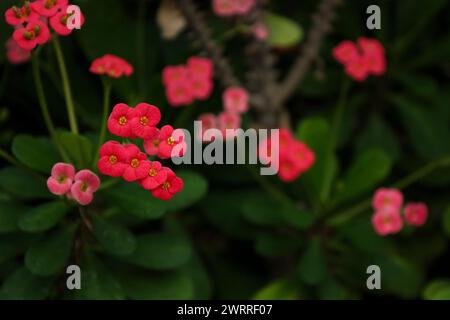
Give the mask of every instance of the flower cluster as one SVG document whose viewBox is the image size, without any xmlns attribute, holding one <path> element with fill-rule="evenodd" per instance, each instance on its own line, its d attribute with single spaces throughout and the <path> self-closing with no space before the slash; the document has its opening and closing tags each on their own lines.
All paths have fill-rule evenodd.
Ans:
<svg viewBox="0 0 450 320">
<path fill-rule="evenodd" d="M 385 73 L 386 69 L 386 62 L 384 48 L 382 44 L 377 39 L 359 38 L 356 43 L 347 40 L 342 42 L 332 50 L 334 58 L 345 66 L 346 73 L 356 81 L 363 81 L 371 74 L 379 76 Z"/>
<path fill-rule="evenodd" d="M 94 60 L 90 67 L 90 72 L 96 74 L 102 75 L 106 75 L 112 78 L 119 78 L 123 76 L 130 76 L 134 71 L 132 65 L 125 60 L 121 58 L 111 54 L 107 54 L 103 56 Z"/>
<path fill-rule="evenodd" d="M 243 15 L 247 14 L 251 11 L 255 4 L 256 0 L 213 0 L 213 10 L 217 16 L 224 16 Z"/>
<path fill-rule="evenodd" d="M 403 227 L 403 220 L 401 214 L 403 202 L 403 195 L 400 190 L 392 188 L 380 188 L 375 193 L 372 200 L 372 206 L 374 210 L 374 213 L 372 217 L 372 223 L 377 234 L 383 236 L 400 232 Z M 405 220 L 408 225 L 421 226 L 426 222 L 428 215 L 428 209 L 425 203 L 407 203 L 403 210 Z"/>
<path fill-rule="evenodd" d="M 309 170 L 315 161 L 315 153 L 304 143 L 295 139 L 291 132 L 289 130 L 282 128 L 279 132 L 278 151 L 279 149 L 279 169 L 278 174 L 280 179 L 285 182 L 291 182 L 295 180 L 303 173 Z M 259 148 L 259 158 L 266 163 L 269 163 L 274 160 L 270 154 L 271 146 L 271 139 L 266 140 L 261 142 Z"/>
<path fill-rule="evenodd" d="M 163 82 L 166 94 L 169 104 L 175 107 L 183 106 L 191 104 L 195 99 L 202 100 L 206 100 L 211 94 L 213 87 L 213 64 L 208 58 L 194 57 L 189 58 L 186 65 L 168 66 L 163 69 Z"/>
<path fill-rule="evenodd" d="M 108 141 L 100 147 L 100 157 L 98 163 L 98 168 L 101 173 L 113 177 L 120 177 L 129 182 L 137 182 L 145 189 L 150 191 L 154 197 L 164 200 L 168 200 L 178 192 L 182 190 L 183 182 L 171 169 L 165 167 L 158 161 L 149 161 L 147 155 L 140 150 L 136 145 L 131 143 L 123 144 L 116 141 Z M 139 103 L 134 109 L 123 103 L 119 103 L 113 109 L 108 120 L 108 128 L 111 133 L 119 137 L 131 139 L 140 138 L 144 140 L 144 149 L 150 155 L 155 155 L 161 159 L 168 159 L 174 155 L 182 156 L 186 149 L 183 131 L 175 130 L 168 124 L 159 129 L 156 127 L 161 119 L 160 110 L 155 106 L 145 103 Z"/>
<path fill-rule="evenodd" d="M 68 0 L 37 0 L 33 2 L 25 1 L 22 7 L 13 6 L 5 12 L 5 19 L 7 23 L 15 28 L 13 35 L 14 41 L 23 49 L 27 51 L 31 51 L 38 45 L 42 45 L 49 41 L 51 37 L 49 26 L 59 35 L 66 36 L 72 33 L 72 28 L 68 28 L 68 21 L 74 13 L 67 13 L 69 5 Z M 84 24 L 84 18 L 80 11 L 80 24 Z"/>
<path fill-rule="evenodd" d="M 98 189 L 101 183 L 99 177 L 91 171 L 86 169 L 81 170 L 76 173 L 73 165 L 65 163 L 56 163 L 51 170 L 51 175 L 47 181 L 47 186 L 50 192 L 56 195 L 65 195 L 70 199 L 74 200 L 84 207 L 92 202 L 94 194 Z"/>
</svg>

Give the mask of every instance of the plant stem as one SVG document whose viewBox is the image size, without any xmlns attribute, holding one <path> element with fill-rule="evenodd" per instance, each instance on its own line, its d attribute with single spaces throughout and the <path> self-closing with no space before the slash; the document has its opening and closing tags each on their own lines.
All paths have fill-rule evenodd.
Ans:
<svg viewBox="0 0 450 320">
<path fill-rule="evenodd" d="M 51 117 L 48 107 L 47 101 L 45 96 L 39 64 L 39 59 L 37 53 L 33 53 L 32 56 L 32 66 L 33 76 L 39 104 L 47 129 L 54 144 L 62 158 L 65 162 L 69 162 L 69 159 L 66 153 L 61 146 L 53 123 Z"/>
<path fill-rule="evenodd" d="M 78 134 L 78 128 L 75 111 L 72 93 L 69 79 L 67 70 L 59 40 L 59 39 L 55 34 L 52 41 L 56 56 L 60 71 L 66 104 L 69 121 L 72 134 L 73 133 Z"/>
<path fill-rule="evenodd" d="M 409 175 L 393 184 L 392 187 L 400 189 L 404 189 L 425 177 L 437 169 L 450 166 L 450 156 L 448 156 L 431 162 L 415 171 Z M 358 204 L 346 210 L 339 212 L 328 219 L 326 223 L 330 226 L 336 227 L 345 223 L 361 213 L 366 211 L 370 209 L 371 205 L 371 199 L 366 199 Z"/>
<path fill-rule="evenodd" d="M 340 132 L 345 111 L 347 103 L 347 98 L 351 83 L 348 77 L 345 76 L 345 78 L 342 83 L 338 102 L 336 106 L 335 115 L 334 113 L 331 129 L 331 133 L 329 151 L 333 151 L 336 149 L 339 142 Z"/>
<path fill-rule="evenodd" d="M 109 111 L 109 107 L 111 94 L 111 90 L 112 88 L 110 80 L 105 78 L 102 78 L 104 96 L 103 105 L 102 124 L 100 130 L 97 147 L 92 166 L 94 168 L 98 160 L 99 156 L 99 151 L 101 146 L 105 139 L 106 133 L 107 122 Z"/>
</svg>

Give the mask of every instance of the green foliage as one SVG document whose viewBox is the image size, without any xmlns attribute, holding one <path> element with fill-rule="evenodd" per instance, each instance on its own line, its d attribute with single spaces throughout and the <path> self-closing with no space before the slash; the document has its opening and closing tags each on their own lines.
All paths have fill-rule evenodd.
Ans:
<svg viewBox="0 0 450 320">
<path fill-rule="evenodd" d="M 68 132 L 62 132 L 59 136 L 60 142 L 64 149 L 67 153 L 74 164 L 76 168 L 85 168 L 90 166 L 92 159 L 92 146 L 90 141 L 86 137 L 72 133 Z"/>
<path fill-rule="evenodd" d="M 275 47 L 289 47 L 295 45 L 301 41 L 303 37 L 303 30 L 297 23 L 286 17 L 277 14 L 271 13 L 266 13 L 265 18 L 265 23 L 267 27 L 269 35 L 267 40 L 269 44 Z"/>
<path fill-rule="evenodd" d="M 40 205 L 26 211 L 20 218 L 18 224 L 21 230 L 28 232 L 41 232 L 46 231 L 52 228 L 56 225 L 63 219 L 69 208 L 65 203 L 55 201 Z"/>
<path fill-rule="evenodd" d="M 48 139 L 44 138 L 36 138 L 32 136 L 24 134 L 22 134 L 15 137 L 12 143 L 12 152 L 16 158 L 26 166 L 30 168 L 46 174 L 50 172 L 53 165 L 58 159 L 58 157 L 55 150 Z"/>
</svg>

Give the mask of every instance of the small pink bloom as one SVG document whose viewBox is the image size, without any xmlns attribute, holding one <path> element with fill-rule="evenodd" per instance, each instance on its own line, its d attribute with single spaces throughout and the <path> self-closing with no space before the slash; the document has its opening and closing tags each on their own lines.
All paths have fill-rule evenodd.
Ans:
<svg viewBox="0 0 450 320">
<path fill-rule="evenodd" d="M 369 68 L 366 59 L 363 57 L 359 57 L 345 65 L 345 70 L 347 74 L 355 80 L 360 82 L 365 80 L 369 74 Z"/>
<path fill-rule="evenodd" d="M 233 0 L 234 4 L 234 12 L 237 14 L 244 15 L 249 13 L 252 9 L 255 4 L 255 1 L 257 0 Z"/>
<path fill-rule="evenodd" d="M 158 154 L 158 150 L 160 142 L 159 135 L 159 130 L 157 130 L 157 133 L 151 139 L 145 140 L 144 141 L 143 146 L 146 153 L 152 156 L 154 156 Z"/>
<path fill-rule="evenodd" d="M 230 138 L 234 138 L 237 134 L 236 129 L 239 129 L 241 122 L 241 118 L 239 114 L 223 111 L 225 112 L 221 112 L 218 116 L 218 125 L 219 129 L 222 131 L 223 138 L 226 140 Z"/>
<path fill-rule="evenodd" d="M 13 34 L 13 38 L 20 47 L 25 50 L 30 51 L 36 47 L 37 45 L 41 45 L 47 42 L 51 37 L 50 32 L 46 24 L 39 20 L 34 20 L 27 23 L 26 27 L 22 27 L 15 30 Z"/>
<path fill-rule="evenodd" d="M 248 102 L 249 98 L 248 94 L 246 90 L 240 87 L 231 87 L 226 89 L 223 95 L 223 99 L 224 109 L 229 112 L 234 113 L 245 113 L 248 109 Z"/>
<path fill-rule="evenodd" d="M 194 98 L 196 98 L 200 100 L 205 100 L 209 97 L 211 93 L 213 88 L 213 84 L 211 79 L 207 78 L 197 77 L 195 77 L 190 79 L 191 87 L 191 92 Z"/>
<path fill-rule="evenodd" d="M 99 152 L 100 156 L 98 163 L 98 169 L 102 174 L 114 177 L 121 177 L 123 174 L 126 167 L 126 163 L 127 159 L 125 149 L 122 144 L 121 144 L 116 141 L 108 141 L 102 145 Z"/>
<path fill-rule="evenodd" d="M 158 146 L 158 157 L 162 159 L 167 159 L 173 156 L 181 156 L 184 154 L 185 148 L 180 149 L 180 153 L 175 155 L 172 154 L 174 149 L 177 145 L 181 144 L 185 145 L 183 132 L 179 129 L 174 130 L 172 126 L 168 125 L 164 125 L 160 130 L 159 138 L 160 142 Z"/>
<path fill-rule="evenodd" d="M 133 117 L 133 109 L 127 105 L 123 103 L 118 103 L 113 109 L 109 117 L 107 125 L 108 125 L 108 130 L 113 134 L 121 137 L 128 138 L 131 136 L 132 132 L 131 125 L 131 121 Z"/>
<path fill-rule="evenodd" d="M 213 65 L 210 59 L 199 57 L 193 56 L 188 59 L 187 63 L 187 67 L 191 78 L 196 78 L 211 79 L 213 76 Z"/>
<path fill-rule="evenodd" d="M 198 134 L 197 139 L 200 141 L 209 142 L 213 141 L 216 137 L 211 137 L 211 139 L 205 139 L 204 133 L 208 130 L 217 128 L 217 122 L 216 117 L 214 114 L 210 113 L 206 113 L 199 116 L 198 121 L 201 121 L 202 125 L 202 129 L 200 133 L 199 131 Z"/>
<path fill-rule="evenodd" d="M 130 76 L 134 71 L 134 70 L 130 63 L 123 59 L 114 55 L 107 54 L 102 57 L 95 59 L 92 63 L 90 67 L 90 72 L 95 74 L 106 75 L 112 78 L 119 78 L 123 76 Z"/>
<path fill-rule="evenodd" d="M 90 170 L 85 169 L 78 172 L 75 176 L 74 182 L 70 190 L 70 196 L 74 199 L 81 205 L 85 206 L 91 203 L 93 199 L 93 195 L 98 189 L 100 185 L 100 180 L 98 176 Z"/>
<path fill-rule="evenodd" d="M 30 51 L 25 50 L 19 46 L 13 38 L 9 38 L 6 43 L 7 53 L 7 57 L 8 61 L 12 64 L 19 64 L 27 62 L 30 58 L 31 56 Z"/>
<path fill-rule="evenodd" d="M 235 14 L 235 5 L 234 0 L 213 0 L 213 10 L 216 15 L 221 16 L 230 16 Z"/>
<path fill-rule="evenodd" d="M 372 224 L 375 230 L 375 232 L 381 236 L 385 236 L 389 234 L 393 234 L 397 233 L 402 230 L 403 225 L 403 221 L 398 211 L 394 210 L 391 208 L 388 208 L 377 211 L 372 217 Z"/>
<path fill-rule="evenodd" d="M 162 167 L 161 163 L 157 161 L 152 161 L 154 162 L 150 162 L 150 168 L 146 177 L 141 180 L 140 179 L 140 183 L 144 189 L 148 190 L 152 190 L 158 187 L 164 183 L 166 181 L 167 177 L 167 171 Z"/>
<path fill-rule="evenodd" d="M 360 48 L 363 55 L 368 56 L 375 56 L 379 57 L 380 56 L 384 56 L 385 52 L 383 45 L 376 39 L 371 39 L 360 37 L 357 42 Z"/>
<path fill-rule="evenodd" d="M 58 13 L 62 11 L 66 8 L 68 4 L 68 0 L 38 0 L 30 4 L 32 8 L 32 9 L 40 15 L 46 17 L 51 17 Z"/>
<path fill-rule="evenodd" d="M 75 169 L 72 164 L 62 163 L 56 163 L 53 167 L 51 171 L 51 175 L 47 181 L 47 186 L 50 192 L 56 195 L 63 195 L 67 193 L 70 189 L 75 175 Z"/>
<path fill-rule="evenodd" d="M 133 134 L 138 137 L 144 139 L 150 139 L 158 135 L 158 130 L 155 126 L 161 121 L 161 113 L 159 109 L 155 106 L 145 103 L 139 103 L 133 110 L 131 122 L 130 124 Z"/>
<path fill-rule="evenodd" d="M 188 70 L 185 66 L 181 65 L 177 65 L 179 66 L 168 66 L 164 68 L 162 74 L 164 86 L 168 86 L 174 83 L 181 82 L 186 82 L 188 78 Z"/>
<path fill-rule="evenodd" d="M 58 34 L 62 36 L 66 36 L 71 34 L 73 30 L 74 29 L 69 29 L 67 26 L 67 21 L 68 23 L 69 15 L 64 11 L 60 11 L 62 12 L 57 13 L 50 18 L 49 23 L 53 30 Z M 81 12 L 80 21 L 80 26 L 84 24 L 84 16 Z"/>
<path fill-rule="evenodd" d="M 309 170 L 315 161 L 315 153 L 304 143 L 300 141 L 293 141 L 289 151 L 289 157 L 293 160 L 297 167 L 300 172 L 304 172 Z"/>
<path fill-rule="evenodd" d="M 166 173 L 166 178 L 164 182 L 159 186 L 151 191 L 152 195 L 156 198 L 166 201 L 173 197 L 177 193 L 181 191 L 183 187 L 183 180 L 175 175 L 175 174 L 171 169 L 164 167 L 163 169 Z"/>
<path fill-rule="evenodd" d="M 36 20 L 40 17 L 39 16 L 36 12 L 32 11 L 29 2 L 27 5 L 27 3 L 22 7 L 18 7 L 14 6 L 6 11 L 5 14 L 5 19 L 8 24 L 14 26 L 18 26 L 23 24 L 31 20 Z"/>
<path fill-rule="evenodd" d="M 294 160 L 290 158 L 280 158 L 280 162 L 278 175 L 280 179 L 284 182 L 291 182 L 297 179 L 301 172 L 298 166 Z"/>
<path fill-rule="evenodd" d="M 343 64 L 347 64 L 352 62 L 358 58 L 360 56 L 358 50 L 356 46 L 352 41 L 346 40 L 347 41 L 343 41 L 333 49 L 333 55 L 336 60 Z"/>
<path fill-rule="evenodd" d="M 379 211 L 388 208 L 398 212 L 401 208 L 403 203 L 403 196 L 400 190 L 392 188 L 379 188 L 375 193 L 372 200 L 372 205 L 375 211 Z"/>
<path fill-rule="evenodd" d="M 259 39 L 260 40 L 265 40 L 269 36 L 269 32 L 267 27 L 264 23 L 260 22 L 259 23 L 255 23 L 252 27 L 252 32 L 255 38 Z"/>
<path fill-rule="evenodd" d="M 428 208 L 426 204 L 424 203 L 409 203 L 405 205 L 404 211 L 405 219 L 407 223 L 411 225 L 420 226 L 424 225 L 427 219 L 428 215 Z"/>
<path fill-rule="evenodd" d="M 150 163 L 147 159 L 147 156 L 139 150 L 139 148 L 133 144 L 124 145 L 127 158 L 126 159 L 126 167 L 123 174 L 124 179 L 129 182 L 139 180 L 144 178 L 147 176 L 150 169 Z"/>
<path fill-rule="evenodd" d="M 189 82 L 185 81 L 186 82 L 173 82 L 166 86 L 166 94 L 169 104 L 175 107 L 183 106 L 188 105 L 192 103 L 194 99 L 191 86 Z"/>
</svg>

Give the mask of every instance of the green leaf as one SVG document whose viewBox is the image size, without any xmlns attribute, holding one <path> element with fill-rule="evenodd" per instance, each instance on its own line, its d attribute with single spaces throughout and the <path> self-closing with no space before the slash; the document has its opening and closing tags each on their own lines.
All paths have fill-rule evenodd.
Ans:
<svg viewBox="0 0 450 320">
<path fill-rule="evenodd" d="M 54 197 L 47 189 L 45 180 L 39 177 L 33 176 L 22 170 L 14 167 L 7 167 L 0 170 L 0 187 L 21 199 L 46 198 L 52 198 Z"/>
<path fill-rule="evenodd" d="M 309 191 L 311 189 L 311 195 L 318 197 L 315 201 L 319 200 L 323 203 L 328 199 L 332 185 L 336 177 L 338 165 L 336 156 L 333 151 L 330 155 L 330 140 L 331 130 L 329 124 L 325 119 L 315 117 L 313 118 L 306 119 L 300 123 L 297 129 L 297 138 L 306 143 L 315 153 L 315 162 L 311 169 L 303 175 L 302 179 Z"/>
<path fill-rule="evenodd" d="M 62 271 L 66 264 L 70 256 L 75 232 L 76 228 L 72 226 L 69 228 L 65 228 L 52 232 L 51 234 L 45 235 L 39 240 L 31 245 L 25 255 L 25 264 L 30 271 L 34 274 L 42 276 L 50 276 Z"/>
<path fill-rule="evenodd" d="M 298 287 L 293 283 L 291 279 L 279 279 L 270 283 L 266 286 L 258 291 L 253 298 L 255 300 L 295 300 L 299 299 Z"/>
<path fill-rule="evenodd" d="M 28 167 L 43 173 L 49 174 L 53 165 L 59 160 L 58 156 L 50 141 L 46 138 L 37 138 L 29 135 L 21 134 L 14 137 L 12 144 L 12 152 L 19 161 Z"/>
<path fill-rule="evenodd" d="M 294 21 L 286 17 L 272 13 L 267 13 L 264 18 L 269 34 L 267 40 L 270 45 L 277 47 L 288 47 L 293 46 L 297 44 L 302 40 L 303 36 L 303 29 Z"/>
<path fill-rule="evenodd" d="M 23 206 L 10 202 L 0 201 L 0 234 L 9 233 L 13 232 L 18 230 L 17 222 L 25 209 Z"/>
<path fill-rule="evenodd" d="M 442 217 L 442 223 L 444 230 L 445 231 L 447 236 L 450 237 L 450 205 L 449 205 L 444 212 L 443 216 Z"/>
<path fill-rule="evenodd" d="M 343 181 L 339 184 L 335 202 L 340 203 L 362 194 L 368 191 L 379 183 L 388 176 L 391 168 L 391 163 L 390 159 L 382 150 L 376 149 L 370 149 L 357 156 L 353 163 L 344 176 Z"/>
<path fill-rule="evenodd" d="M 197 202 L 204 197 L 207 192 L 208 184 L 206 180 L 200 175 L 194 172 L 190 171 L 179 171 L 176 175 L 183 179 L 183 190 L 177 194 L 171 199 L 167 202 L 167 206 L 170 211 L 175 211 L 183 209 L 188 207 Z"/>
<path fill-rule="evenodd" d="M 131 254 L 135 250 L 136 246 L 136 240 L 133 234 L 127 229 L 119 225 L 110 222 L 97 215 L 92 215 L 91 217 L 93 225 L 93 233 L 105 250 L 107 252 L 114 255 L 119 256 L 126 256 Z"/>
<path fill-rule="evenodd" d="M 17 256 L 23 253 L 27 249 L 29 245 L 35 238 L 29 235 L 19 234 L 9 234 L 7 235 L 0 235 L 0 263 L 2 263 Z"/>
<path fill-rule="evenodd" d="M 21 230 L 28 232 L 40 232 L 48 230 L 55 226 L 59 222 L 63 219 L 69 208 L 66 204 L 60 201 L 51 202 L 37 206 L 27 212 L 20 218 L 19 222 L 19 226 Z"/>
<path fill-rule="evenodd" d="M 427 285 L 423 293 L 423 295 L 424 299 L 429 300 L 450 300 L 450 280 L 448 279 L 436 279 Z"/>
<path fill-rule="evenodd" d="M 50 292 L 53 282 L 53 278 L 45 278 L 36 276 L 29 272 L 26 268 L 22 267 L 16 271 L 10 276 L 6 279 L 1 288 L 0 293 L 4 299 L 19 300 L 39 300 L 47 298 Z"/>
<path fill-rule="evenodd" d="M 160 270 L 171 269 L 176 268 L 186 263 L 191 256 L 191 248 L 188 240 L 181 236 L 164 233 L 159 233 L 157 234 L 150 234 L 142 235 L 137 238 L 137 245 L 136 249 L 130 257 L 126 257 L 125 261 L 129 262 L 142 267 L 151 269 Z"/>
<path fill-rule="evenodd" d="M 149 192 L 138 185 L 128 183 L 107 191 L 105 193 L 110 201 L 120 207 L 124 214 L 132 214 L 141 218 L 150 220 L 162 217 L 167 212 L 167 203 L 161 200 L 153 198 Z"/>
<path fill-rule="evenodd" d="M 85 168 L 91 165 L 93 151 L 91 142 L 86 137 L 69 132 L 63 132 L 59 134 L 59 139 L 61 144 L 69 156 L 69 157 L 74 163 L 77 168 Z"/>
<path fill-rule="evenodd" d="M 316 285 L 320 283 L 323 279 L 327 273 L 325 260 L 323 250 L 321 246 L 320 239 L 315 238 L 311 241 L 308 247 L 302 256 L 299 262 L 298 269 L 299 276 L 301 280 L 307 284 L 312 285 Z"/>
<path fill-rule="evenodd" d="M 301 244 L 300 238 L 295 238 L 291 236 L 285 235 L 274 234 L 267 232 L 262 232 L 256 237 L 255 246 L 255 251 L 261 255 L 268 257 L 278 257 L 282 256 L 287 255 L 294 252 Z"/>
</svg>

